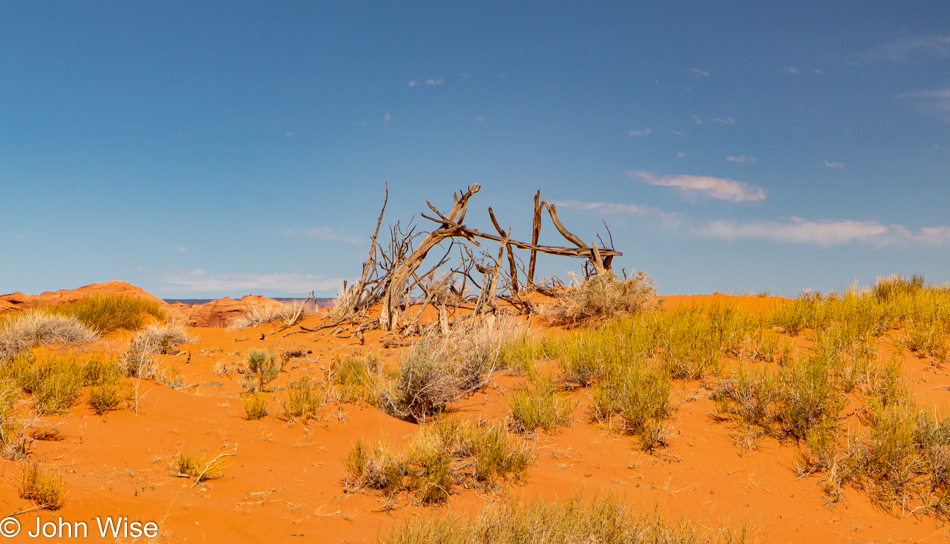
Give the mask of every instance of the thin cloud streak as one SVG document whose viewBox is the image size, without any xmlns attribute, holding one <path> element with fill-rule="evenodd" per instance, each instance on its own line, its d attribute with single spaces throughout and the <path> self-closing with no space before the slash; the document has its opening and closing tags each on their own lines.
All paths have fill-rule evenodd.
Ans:
<svg viewBox="0 0 950 544">
<path fill-rule="evenodd" d="M 835 161 L 831 161 L 825 160 L 823 164 L 827 167 L 834 168 L 842 168 L 845 166 L 844 163 Z"/>
<path fill-rule="evenodd" d="M 878 246 L 888 246 L 901 245 L 910 242 L 938 246 L 950 244 L 950 226 L 935 226 L 922 228 L 916 232 L 903 225 L 883 225 L 874 221 L 828 220 L 814 221 L 792 216 L 788 221 L 757 220 L 746 222 L 736 222 L 728 220 L 720 220 L 712 221 L 692 231 L 692 235 L 709 239 L 735 240 L 740 239 L 756 239 L 805 245 L 810 244 L 828 247 L 848 244 L 855 242 L 869 243 Z"/>
<path fill-rule="evenodd" d="M 648 135 L 652 133 L 652 129 L 650 128 L 644 128 L 646 129 L 638 130 L 631 130 L 629 131 L 629 135 L 634 136 L 643 136 Z"/>
<path fill-rule="evenodd" d="M 642 181 L 652 185 L 674 187 L 688 193 L 701 193 L 713 198 L 735 202 L 764 200 L 766 196 L 765 190 L 742 182 L 729 179 L 709 176 L 684 175 L 657 177 L 652 172 L 642 171 L 625 171 L 628 177 Z"/>
<path fill-rule="evenodd" d="M 359 246 L 365 241 L 361 238 L 344 235 L 334 231 L 329 226 L 321 226 L 299 231 L 289 229 L 284 231 L 284 235 L 293 236 L 304 235 L 332 241 L 340 241 Z"/>
<path fill-rule="evenodd" d="M 743 163 L 757 163 L 756 159 L 753 157 L 749 157 L 742 155 L 738 156 L 727 156 L 726 160 L 730 162 Z"/>
<path fill-rule="evenodd" d="M 643 205 L 607 202 L 592 202 L 572 200 L 553 202 L 558 207 L 570 208 L 587 211 L 593 211 L 606 214 L 648 215 L 661 218 L 665 227 L 671 229 L 676 229 L 682 224 L 682 214 L 673 212 L 667 212 L 655 207 Z"/>
<path fill-rule="evenodd" d="M 903 63 L 918 59 L 950 57 L 950 36 L 932 35 L 924 35 L 915 37 L 903 38 L 884 46 L 866 52 L 858 56 L 858 60 L 864 62 L 886 62 Z"/>
<path fill-rule="evenodd" d="M 926 90 L 909 92 L 899 96 L 902 98 L 911 100 L 918 106 L 926 110 L 936 110 L 939 114 L 944 115 L 950 112 L 950 87 L 942 89 Z"/>
<path fill-rule="evenodd" d="M 264 291 L 277 291 L 290 294 L 298 294 L 313 291 L 323 291 L 339 288 L 345 279 L 316 275 L 293 273 L 248 274 L 236 273 L 225 273 L 213 274 L 197 268 L 182 274 L 165 276 L 161 281 L 169 287 L 163 290 L 194 293 L 201 292 L 223 292 L 252 294 Z"/>
</svg>

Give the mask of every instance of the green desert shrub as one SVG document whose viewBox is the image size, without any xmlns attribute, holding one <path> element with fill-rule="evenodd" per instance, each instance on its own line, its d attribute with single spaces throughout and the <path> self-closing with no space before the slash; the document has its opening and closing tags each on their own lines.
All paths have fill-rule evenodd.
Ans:
<svg viewBox="0 0 950 544">
<path fill-rule="evenodd" d="M 480 515 L 465 517 L 441 514 L 423 518 L 417 518 L 398 526 L 379 538 L 380 544 L 426 544 L 430 543 L 467 544 L 482 542 L 497 544 L 569 544 L 578 543 L 623 544 L 643 543 L 660 544 L 743 544 L 759 541 L 748 529 L 711 529 L 702 524 L 681 520 L 666 520 L 652 509 L 633 507 L 617 495 L 606 495 L 590 500 L 576 495 L 568 500 L 549 503 L 538 500 L 523 502 L 508 500 L 491 503 Z"/>
<path fill-rule="evenodd" d="M 158 303 L 126 295 L 112 295 L 108 296 L 94 296 L 86 297 L 77 301 L 50 307 L 45 310 L 51 313 L 75 317 L 80 321 L 102 334 L 121 329 L 134 331 L 140 329 L 146 322 L 148 315 L 159 321 L 165 321 L 166 317 Z"/>
<path fill-rule="evenodd" d="M 366 356 L 336 357 L 330 366 L 327 377 L 328 388 L 327 397 L 341 402 L 356 402 L 361 400 L 373 405 L 378 405 L 382 386 L 381 368 L 378 355 L 371 354 Z"/>
<path fill-rule="evenodd" d="M 288 385 L 284 393 L 284 397 L 281 402 L 286 417 L 290 420 L 304 420 L 315 419 L 325 400 L 318 383 L 309 376 L 305 376 Z"/>
<path fill-rule="evenodd" d="M 416 500 L 423 504 L 441 503 L 447 501 L 455 485 L 479 485 L 490 490 L 502 478 L 520 479 L 533 461 L 530 450 L 509 436 L 502 424 L 474 425 L 461 421 L 440 419 L 434 423 L 422 426 L 403 452 L 395 452 L 390 444 L 382 441 L 371 447 L 361 440 L 356 443 L 344 459 L 348 489 L 355 490 L 364 488 L 381 491 L 391 497 L 403 491 L 411 493 Z"/>
<path fill-rule="evenodd" d="M 282 364 L 278 361 L 278 357 L 264 349 L 252 349 L 248 354 L 246 361 L 247 372 L 242 383 L 245 389 L 249 392 L 265 391 L 267 384 L 276 379 L 279 375 L 282 369 Z"/>
<path fill-rule="evenodd" d="M 730 414 L 745 424 L 759 426 L 775 436 L 792 438 L 799 441 L 807 440 L 809 431 L 826 422 L 835 422 L 846 400 L 827 359 L 813 357 L 808 359 L 794 361 L 778 370 L 760 369 L 754 372 L 740 366 L 737 376 L 731 379 L 722 380 L 711 396 L 721 415 Z"/>
<path fill-rule="evenodd" d="M 571 398 L 565 394 L 551 376 L 538 376 L 534 381 L 534 387 L 519 387 L 515 389 L 514 396 L 509 402 L 511 413 L 512 428 L 517 432 L 533 432 L 540 428 L 548 432 L 554 432 L 557 428 L 570 424 L 571 408 Z"/>
<path fill-rule="evenodd" d="M 612 373 L 594 388 L 592 396 L 591 416 L 610 427 L 618 426 L 622 432 L 638 436 L 643 450 L 652 451 L 661 446 L 666 446 L 666 422 L 672 412 L 669 396 L 671 385 L 667 373 L 648 368 L 644 362 L 629 365 Z"/>
<path fill-rule="evenodd" d="M 58 510 L 65 505 L 66 499 L 65 484 L 61 478 L 50 469 L 43 468 L 35 463 L 30 463 L 25 468 L 21 478 L 20 497 L 31 501 L 40 508 L 46 510 Z"/>
<path fill-rule="evenodd" d="M 122 395 L 122 388 L 117 384 L 105 384 L 95 385 L 90 388 L 89 397 L 89 403 L 94 412 L 100 415 L 110 411 L 118 409 L 121 405 L 123 400 Z"/>
</svg>

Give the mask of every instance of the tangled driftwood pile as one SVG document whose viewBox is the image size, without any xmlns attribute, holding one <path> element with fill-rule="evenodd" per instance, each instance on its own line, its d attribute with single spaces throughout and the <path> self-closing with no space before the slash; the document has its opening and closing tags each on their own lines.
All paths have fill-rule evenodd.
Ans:
<svg viewBox="0 0 950 544">
<path fill-rule="evenodd" d="M 526 294 L 544 288 L 534 283 L 537 253 L 586 259 L 585 276 L 603 274 L 611 270 L 613 258 L 622 254 L 603 242 L 588 244 L 566 229 L 558 218 L 556 206 L 540 200 L 540 190 L 535 196 L 531 243 L 511 239 L 511 229 L 505 231 L 499 224 L 491 208 L 487 211 L 497 234 L 484 233 L 464 225 L 469 199 L 481 189 L 474 183 L 463 194 L 453 193 L 454 205 L 445 215 L 426 200 L 427 205 L 436 217 L 424 214 L 420 216 L 440 226 L 430 231 L 419 231 L 411 224 L 404 229 L 398 222 L 390 228 L 390 242 L 384 247 L 378 240 L 389 194 L 387 185 L 386 195 L 359 283 L 343 288 L 333 312 L 317 327 L 301 327 L 294 332 L 314 332 L 333 328 L 335 335 L 348 334 L 362 340 L 364 331 L 378 329 L 389 332 L 394 339 L 420 332 L 419 319 L 430 305 L 438 310 L 440 327 L 446 332 L 454 315 L 469 316 L 497 312 L 500 299 L 522 313 L 533 313 L 533 307 Z M 575 247 L 538 245 L 544 209 L 548 212 L 556 230 Z M 444 246 L 445 241 L 449 242 L 442 257 L 423 273 L 418 272 L 431 250 Z M 484 251 L 477 257 L 471 246 L 481 247 L 480 239 L 500 243 L 497 256 Z M 530 251 L 527 272 L 515 253 L 516 249 Z M 411 302 L 422 301 L 414 316 L 405 315 Z M 477 295 L 465 295 L 469 282 L 479 291 Z M 456 248 L 458 252 L 456 266 L 450 266 Z M 523 285 L 519 280 L 519 268 L 525 280 Z M 480 281 L 472 277 L 475 272 L 481 275 Z M 378 313 L 369 311 L 378 307 Z"/>
</svg>

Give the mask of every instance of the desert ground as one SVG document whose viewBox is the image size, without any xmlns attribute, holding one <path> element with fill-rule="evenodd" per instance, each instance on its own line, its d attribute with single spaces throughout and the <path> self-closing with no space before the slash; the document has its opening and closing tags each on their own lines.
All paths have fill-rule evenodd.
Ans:
<svg viewBox="0 0 950 544">
<path fill-rule="evenodd" d="M 12 323 L 25 314 L 68 305 L 89 297 L 130 297 L 155 303 L 164 317 L 148 316 L 138 330 L 118 328 L 89 343 L 38 342 L 7 357 L 4 366 L 98 359 L 125 369 L 141 331 L 168 323 L 180 323 L 188 341 L 146 354 L 150 372 L 117 377 L 118 401 L 102 410 L 93 407 L 91 385 L 83 385 L 62 410 L 37 408 L 36 392 L 18 388 L 5 418 L 13 423 L 0 469 L 0 509 L 22 525 L 13 542 L 373 542 L 390 538 L 411 523 L 478 516 L 500 504 L 618 498 L 631 510 L 656 514 L 711 541 L 785 542 L 939 542 L 950 538 L 947 520 L 947 440 L 922 443 L 912 436 L 888 462 L 883 418 L 932 418 L 938 430 L 950 398 L 950 378 L 944 370 L 945 328 L 927 345 L 913 342 L 914 317 L 898 316 L 839 343 L 831 368 L 834 410 L 815 409 L 797 431 L 789 418 L 775 415 L 783 401 L 761 401 L 759 420 L 743 411 L 741 389 L 757 376 L 793 376 L 795 367 L 822 355 L 828 334 L 847 328 L 834 320 L 793 328 L 790 308 L 846 300 L 847 296 L 791 299 L 762 295 L 666 296 L 636 315 L 667 328 L 699 323 L 703 314 L 746 324 L 721 325 L 739 336 L 718 336 L 712 358 L 672 357 L 678 346 L 658 341 L 640 361 L 649 372 L 666 367 L 668 406 L 654 417 L 649 441 L 623 411 L 604 413 L 603 396 L 618 394 L 595 361 L 589 375 L 577 377 L 577 351 L 597 355 L 639 323 L 633 315 L 573 324 L 552 319 L 544 308 L 557 305 L 557 296 L 534 295 L 533 316 L 502 307 L 490 319 L 498 331 L 503 321 L 518 335 L 500 338 L 488 372 L 428 412 L 398 406 L 400 374 L 426 334 L 397 338 L 377 330 L 354 335 L 353 328 L 319 328 L 333 309 L 324 307 L 287 325 L 278 320 L 239 329 L 226 325 L 256 309 L 282 306 L 262 297 L 217 301 L 199 306 L 172 305 L 124 282 L 109 282 L 32 296 L 18 293 L 0 296 L 0 323 Z M 448 483 L 426 496 L 412 477 L 428 483 L 433 469 L 402 473 L 396 488 L 353 471 L 353 448 L 359 443 L 397 457 L 436 421 L 468 421 L 469 428 L 501 428 L 510 446 L 527 453 L 527 467 L 481 481 L 465 456 L 451 461 Z M 541 388 L 544 382 L 567 413 L 558 424 L 531 429 L 511 409 L 517 397 Z M 24 475 L 33 467 L 64 486 L 53 505 L 26 491 Z M 101 538 L 94 519 L 109 517 L 154 524 L 155 536 L 126 532 Z M 67 535 L 29 537 L 39 522 L 88 522 L 88 539 Z M 306 376 L 319 399 L 304 414 L 290 414 L 284 402 Z M 280 368 L 258 384 L 249 363 L 252 351 L 263 349 L 276 357 Z M 430 308 L 420 318 L 418 330 L 439 336 L 438 317 Z M 349 381 L 339 378 L 348 360 L 366 372 Z M 254 420 L 245 402 L 259 398 L 267 414 Z M 600 330 L 615 335 L 603 345 L 581 336 Z M 917 296 L 930 301 L 941 289 L 920 289 Z M 189 455 L 198 469 L 188 474 L 180 460 Z M 910 457 L 929 460 L 927 465 L 904 466 Z M 884 398 L 904 390 L 903 404 Z M 830 438 L 808 427 L 832 428 Z"/>
</svg>

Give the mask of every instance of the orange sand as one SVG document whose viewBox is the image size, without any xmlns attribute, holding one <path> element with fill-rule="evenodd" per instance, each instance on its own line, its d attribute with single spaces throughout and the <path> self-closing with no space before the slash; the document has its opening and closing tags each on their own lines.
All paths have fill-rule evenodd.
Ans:
<svg viewBox="0 0 950 544">
<path fill-rule="evenodd" d="M 421 515 L 479 511 L 493 496 L 462 489 L 443 507 L 421 508 L 402 500 L 390 511 L 376 494 L 344 494 L 343 458 L 358 438 L 374 440 L 383 436 L 401 445 L 416 432 L 417 426 L 392 418 L 369 406 L 326 404 L 318 422 L 288 424 L 271 415 L 260 421 L 246 421 L 240 396 L 240 374 L 215 375 L 215 369 L 236 368 L 251 348 L 310 351 L 306 359 L 293 358 L 275 385 L 283 385 L 305 373 L 320 377 L 335 356 L 378 351 L 384 363 L 397 361 L 399 350 L 380 348 L 379 333 L 368 333 L 364 347 L 355 339 L 334 339 L 325 333 L 260 336 L 273 328 L 266 326 L 240 331 L 203 327 L 188 329 L 198 342 L 183 347 L 181 355 L 160 356 L 164 367 L 176 369 L 186 385 L 178 389 L 142 380 L 137 412 L 127 409 L 97 416 L 82 402 L 69 415 L 40 417 L 32 427 L 55 427 L 62 433 L 63 441 L 32 442 L 32 457 L 61 469 L 70 496 L 62 511 L 19 514 L 25 530 L 35 526 L 35 518 L 90 522 L 90 542 L 114 542 L 114 538 L 98 539 L 94 517 L 111 515 L 161 523 L 161 542 L 374 542 L 377 534 L 404 520 Z M 690 382 L 673 394 L 677 401 L 669 453 L 653 456 L 638 451 L 635 439 L 608 433 L 587 419 L 588 391 L 577 390 L 573 424 L 553 435 L 542 434 L 532 443 L 538 459 L 523 484 L 511 484 L 501 493 L 527 497 L 565 498 L 574 493 L 620 492 L 633 502 L 710 527 L 752 525 L 768 543 L 897 541 L 934 542 L 950 538 L 950 530 L 932 519 L 876 510 L 865 496 L 848 488 L 844 501 L 829 505 L 815 477 L 799 478 L 792 469 L 797 448 L 761 438 L 758 450 L 742 452 L 732 436 L 734 429 L 709 417 L 716 411 L 698 382 Z M 498 375 L 488 389 L 450 407 L 452 413 L 465 418 L 503 418 L 508 412 L 506 400 L 521 378 Z M 212 455 L 223 450 L 235 453 L 223 477 L 193 486 L 191 480 L 176 477 L 172 466 L 178 453 Z M 909 355 L 904 358 L 906 372 L 922 402 L 933 402 L 946 412 L 950 377 L 927 366 L 927 361 Z M 2 461 L 0 469 L 0 511 L 5 515 L 32 507 L 17 492 L 23 462 Z M 97 343 L 94 350 L 118 354 L 128 348 L 128 333 L 118 333 Z M 764 310 L 781 299 L 713 295 L 719 299 Z M 666 297 L 667 305 L 706 302 L 709 297 Z M 271 414 L 280 413 L 277 394 L 272 394 Z M 312 317 L 304 325 L 315 326 L 320 318 Z"/>
</svg>

